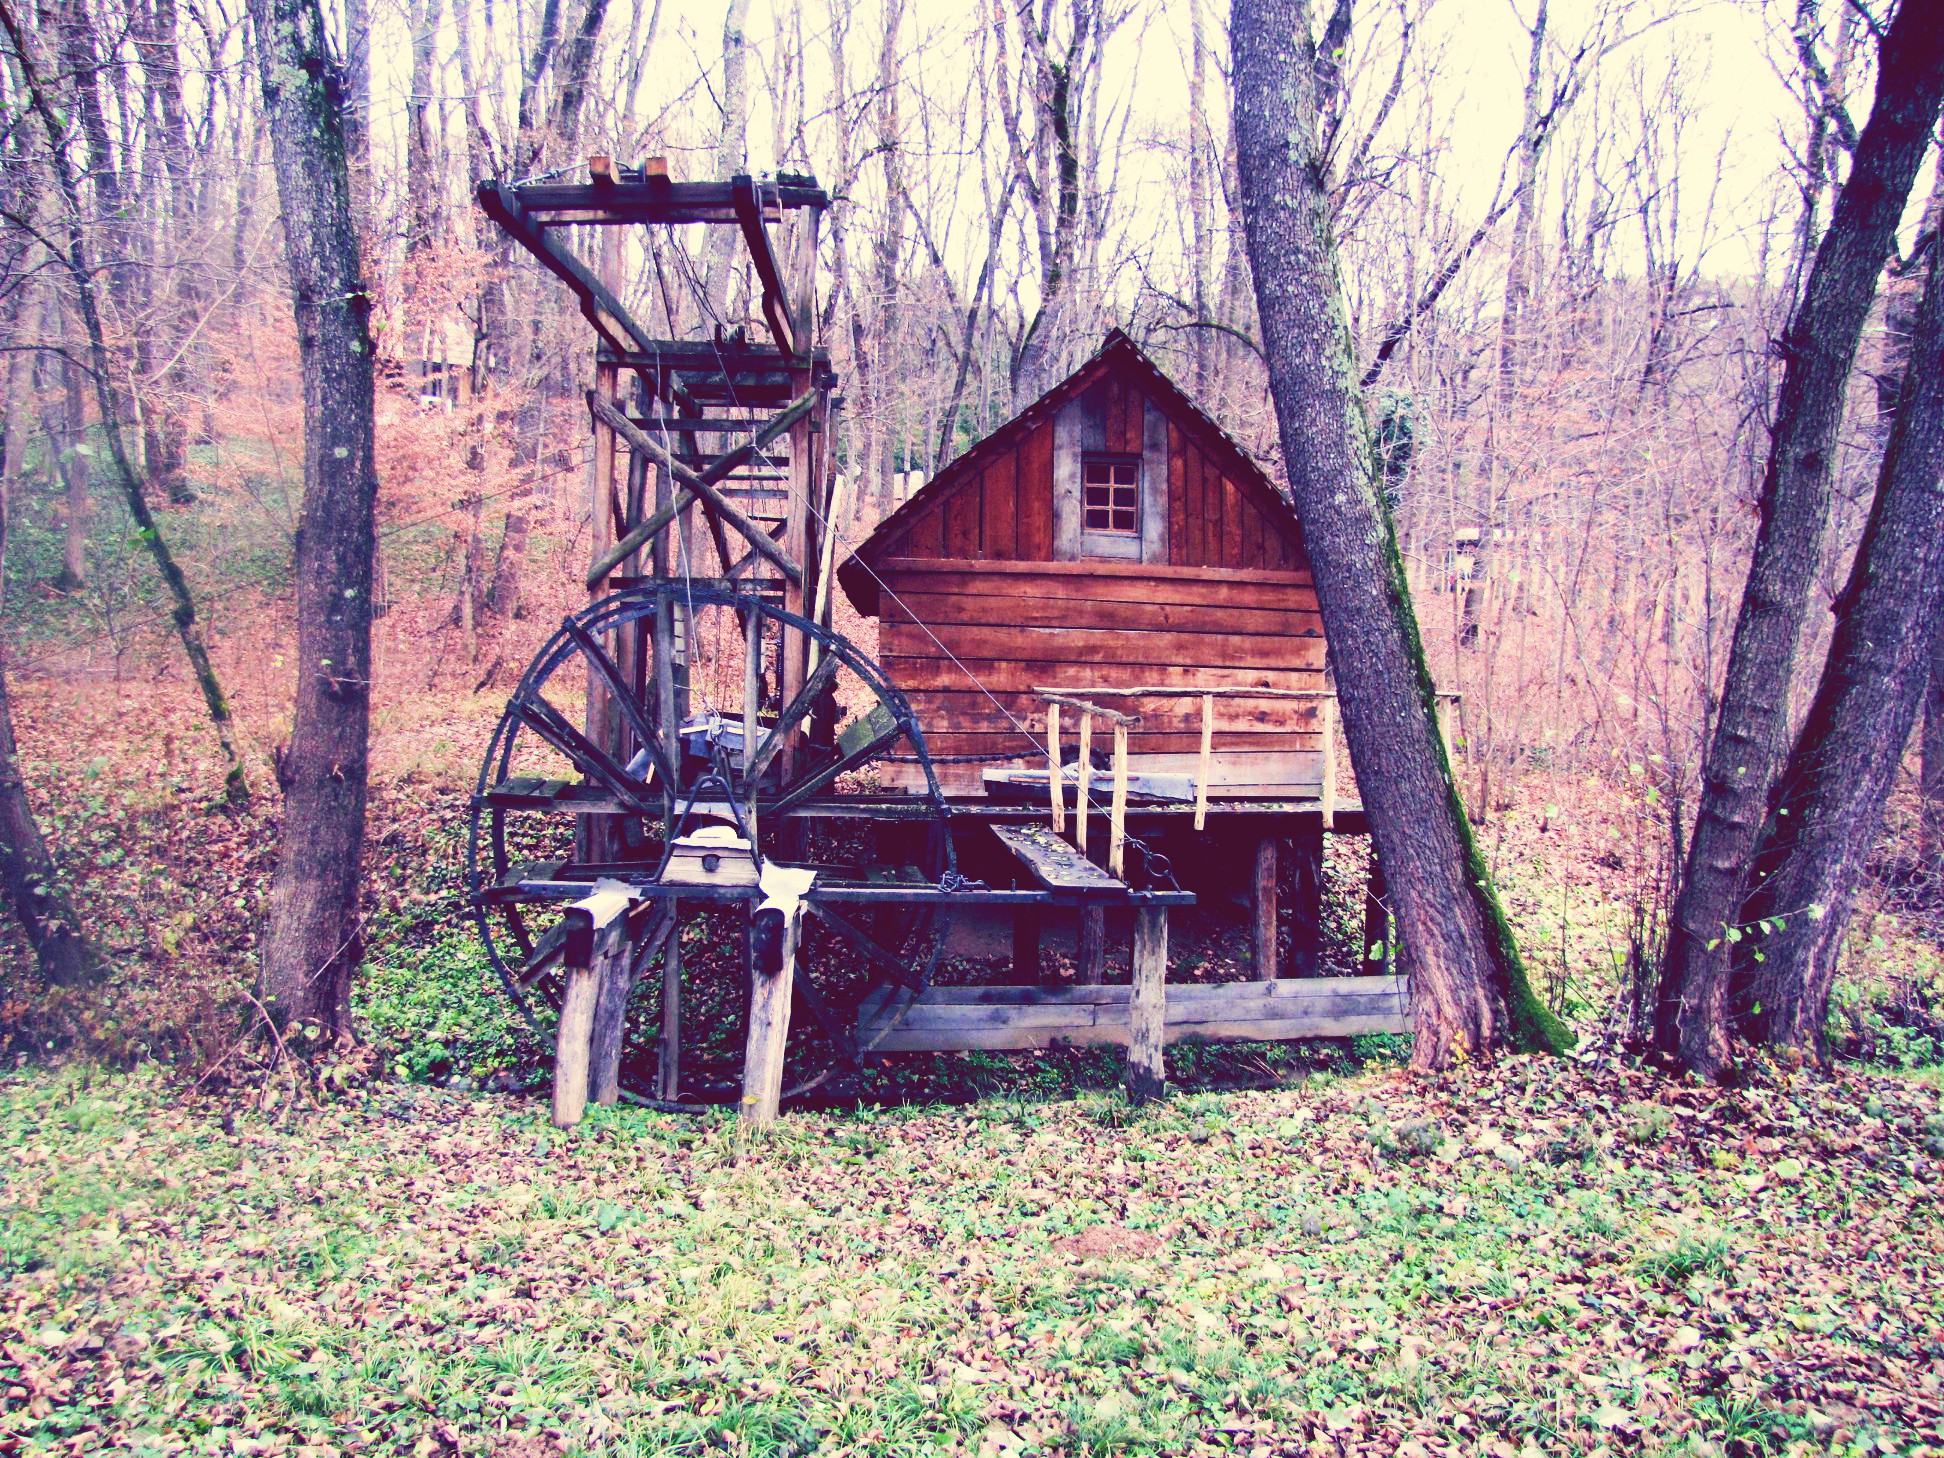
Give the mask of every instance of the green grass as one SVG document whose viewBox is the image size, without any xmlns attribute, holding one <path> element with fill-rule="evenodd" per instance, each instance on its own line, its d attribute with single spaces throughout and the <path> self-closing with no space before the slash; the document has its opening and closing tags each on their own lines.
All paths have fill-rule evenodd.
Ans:
<svg viewBox="0 0 1944 1458">
<path fill-rule="evenodd" d="M 0 1080 L 0 1452 L 271 1452 L 657 1454 L 1216 1453 L 1282 1444 L 1388 1454 L 1427 1434 L 1463 1434 L 1465 1451 L 1782 1452 L 1815 1429 L 1819 1452 L 1908 1451 L 1939 1440 L 1927 1402 L 1944 1345 L 1930 1274 L 1944 1255 L 1926 1139 L 1939 1096 L 1920 1082 L 1869 1081 L 1717 1096 L 1689 1090 L 1658 1140 L 1633 1141 L 1641 1084 L 1547 1060 L 1427 1083 L 1391 1075 L 1319 1080 L 1303 1092 L 1189 1095 L 1140 1111 L 1103 1092 L 1075 1100 L 789 1117 L 761 1138 L 728 1121 L 599 1108 L 571 1134 L 547 1126 L 543 1103 L 387 1084 L 272 1122 L 192 1096 L 160 1074 L 25 1070 Z M 1717 1170 L 1714 1121 L 1732 1107 L 1767 1147 Z M 1854 1141 L 1840 1156 L 1813 1128 Z"/>
</svg>

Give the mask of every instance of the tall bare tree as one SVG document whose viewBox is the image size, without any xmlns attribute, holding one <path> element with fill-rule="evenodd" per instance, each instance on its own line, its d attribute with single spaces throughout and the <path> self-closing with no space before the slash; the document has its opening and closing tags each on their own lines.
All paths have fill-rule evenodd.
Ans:
<svg viewBox="0 0 1944 1458">
<path fill-rule="evenodd" d="M 355 224 L 347 131 L 351 98 L 343 61 L 333 53 L 319 0 L 249 0 L 278 182 L 304 386 L 304 492 L 297 546 L 297 679 L 291 740 L 278 765 L 284 796 L 278 865 L 270 893 L 259 975 L 266 1003 L 276 1016 L 339 1039 L 350 1035 L 350 986 L 361 951 L 358 905 L 366 810 L 371 662 L 370 638 L 375 496 L 373 352 L 367 293 Z"/>
<path fill-rule="evenodd" d="M 1372 444 L 1357 383 L 1356 358 L 1340 288 L 1317 106 L 1317 55 L 1308 0 L 1254 0 L 1234 6 L 1231 30 L 1242 209 L 1284 460 L 1302 524 L 1325 628 L 1332 641 L 1357 647 L 1333 656 L 1344 726 L 1396 916 L 1401 956 L 1413 979 L 1416 1067 L 1437 1068 L 1511 1047 L 1564 1047 L 1569 1037 L 1531 994 L 1517 950 L 1470 835 L 1436 726 L 1433 692 L 1393 530 L 1376 487 Z"/>
<path fill-rule="evenodd" d="M 1937 119 L 1944 88 L 1944 25 L 1937 0 L 1904 0 L 1882 42 L 1876 98 L 1798 306 L 1779 345 L 1785 361 L 1760 499 L 1760 525 L 1730 649 L 1726 682 L 1704 766 L 1700 806 L 1673 915 L 1659 995 L 1655 1037 L 1661 1049 L 1704 1078 L 1718 1076 L 1729 1062 L 1732 945 L 1727 936 L 1741 908 L 1781 753 L 1799 639 L 1829 520 L 1833 460 L 1847 387 L 1859 339 L 1891 242 Z"/>
<path fill-rule="evenodd" d="M 1871 514 L 1846 587 L 1837 600 L 1835 637 L 1811 708 L 1777 784 L 1774 819 L 1757 860 L 1755 890 L 1740 919 L 1757 931 L 1737 940 L 1748 997 L 1744 1023 L 1756 1042 L 1819 1054 L 1856 890 L 1881 826 L 1883 809 L 1929 682 L 1936 626 L 1944 616 L 1944 274 L 1933 242 L 1929 277 L 1910 339 L 1908 364 Z"/>
</svg>

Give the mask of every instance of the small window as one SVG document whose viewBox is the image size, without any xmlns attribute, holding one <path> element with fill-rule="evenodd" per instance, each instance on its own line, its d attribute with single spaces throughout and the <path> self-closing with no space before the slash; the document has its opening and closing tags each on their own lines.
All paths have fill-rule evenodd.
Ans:
<svg viewBox="0 0 1944 1458">
<path fill-rule="evenodd" d="M 1088 456 L 1082 460 L 1084 529 L 1134 536 L 1140 533 L 1140 460 L 1134 459 Z"/>
</svg>

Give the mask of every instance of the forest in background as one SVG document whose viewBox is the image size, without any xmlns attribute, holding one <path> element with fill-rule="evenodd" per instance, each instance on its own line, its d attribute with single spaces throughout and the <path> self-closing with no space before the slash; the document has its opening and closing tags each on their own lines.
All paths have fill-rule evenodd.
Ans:
<svg viewBox="0 0 1944 1458">
<path fill-rule="evenodd" d="M 849 542 L 932 471 L 1124 327 L 1272 471 L 1276 438 L 1238 207 L 1224 19 L 1210 7 L 1048 3 L 945 18 L 912 3 L 682 13 L 665 4 L 353 4 L 340 16 L 353 199 L 370 286 L 380 382 L 375 758 L 382 774 L 468 778 L 480 726 L 574 592 L 586 546 L 585 331 L 562 292 L 471 207 L 471 183 L 574 172 L 589 154 L 669 157 L 677 176 L 812 171 L 833 194 L 817 307 L 844 393 L 836 451 L 849 487 Z M 1575 815 L 1607 837 L 1581 878 L 1619 896 L 1597 930 L 1598 980 L 1621 992 L 1660 941 L 1748 557 L 1784 323 L 1797 303 L 1873 89 L 1875 48 L 1860 11 L 1808 3 L 1735 12 L 1762 53 L 1708 58 L 1710 13 L 1634 2 L 1472 13 L 1439 0 L 1319 16 L 1332 65 L 1320 97 L 1345 285 L 1390 507 L 1439 688 L 1462 695 L 1459 775 L 1471 815 L 1500 843 Z M 164 537 L 182 564 L 236 718 L 244 777 L 266 792 L 287 726 L 288 610 L 303 405 L 250 23 L 235 8 L 65 0 L 42 8 L 38 35 L 72 118 L 73 201 L 49 188 L 25 121 L 6 134 L 7 477 L 12 511 L 4 606 L 28 763 L 49 787 L 81 784 L 162 730 L 164 762 L 195 798 L 209 742 L 138 523 L 104 470 L 80 320 L 46 242 L 78 226 L 102 259 L 103 322 Z M 1914 195 L 1851 388 L 1803 658 L 1817 661 L 1867 512 L 1920 281 L 1909 262 L 1942 197 L 1927 177 Z M 1938 873 L 1911 794 L 1894 803 L 1860 936 L 1892 967 L 1893 1023 L 1931 1029 Z M 627 280 L 642 317 L 681 337 L 743 314 L 751 279 L 674 235 Z M 1464 66 L 1484 27 L 1520 84 L 1507 131 L 1481 156 Z M 1944 706 L 1933 683 L 1922 766 L 1944 774 Z M 105 724 L 99 755 L 68 756 L 66 724 Z M 27 116 L 18 67 L 4 77 L 9 116 Z M 1750 114 L 1724 133 L 1724 89 Z M 1637 986 L 1622 1020 L 1645 1017 Z"/>
</svg>

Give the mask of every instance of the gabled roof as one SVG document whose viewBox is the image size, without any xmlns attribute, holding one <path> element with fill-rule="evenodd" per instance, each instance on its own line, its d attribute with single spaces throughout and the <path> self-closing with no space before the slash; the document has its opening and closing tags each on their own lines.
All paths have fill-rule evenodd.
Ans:
<svg viewBox="0 0 1944 1458">
<path fill-rule="evenodd" d="M 838 578 L 848 597 L 866 616 L 877 613 L 877 583 L 866 568 L 924 512 L 960 483 L 979 474 L 993 455 L 1007 448 L 1118 367 L 1165 413 L 1200 438 L 1200 444 L 1218 458 L 1224 471 L 1246 487 L 1255 487 L 1273 518 L 1297 541 L 1302 533 L 1293 506 L 1255 460 L 1209 416 L 1121 329 L 1109 330 L 1098 352 L 1021 412 L 958 456 L 882 521 L 872 533 L 838 568 Z"/>
</svg>

